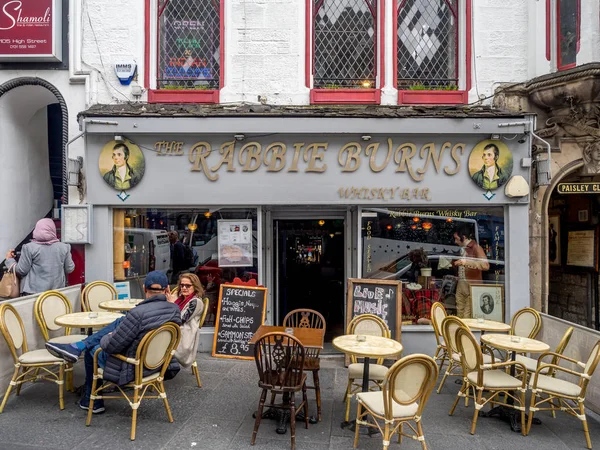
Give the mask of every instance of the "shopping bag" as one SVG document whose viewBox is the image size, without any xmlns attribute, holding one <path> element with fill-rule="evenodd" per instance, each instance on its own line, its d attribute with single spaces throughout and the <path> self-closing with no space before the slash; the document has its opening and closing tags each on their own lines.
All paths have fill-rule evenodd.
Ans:
<svg viewBox="0 0 600 450">
<path fill-rule="evenodd" d="M 6 268 L 4 274 L 0 282 L 0 297 L 11 298 L 15 298 L 19 297 L 20 291 L 20 282 L 16 274 L 16 264 L 12 264 L 7 270 Z"/>
</svg>

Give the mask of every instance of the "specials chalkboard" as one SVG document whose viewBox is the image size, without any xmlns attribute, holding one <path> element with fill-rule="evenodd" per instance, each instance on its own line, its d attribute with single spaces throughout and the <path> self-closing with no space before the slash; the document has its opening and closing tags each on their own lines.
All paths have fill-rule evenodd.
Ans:
<svg viewBox="0 0 600 450">
<path fill-rule="evenodd" d="M 220 285 L 217 316 L 213 345 L 212 356 L 216 357 L 246 359 L 253 359 L 253 350 L 249 343 L 254 334 L 264 321 L 266 308 L 267 289 L 263 287 L 230 285 Z"/>
<path fill-rule="evenodd" d="M 390 329 L 392 338 L 401 342 L 401 282 L 389 280 L 365 279 L 356 279 L 348 278 L 347 301 L 347 324 L 356 316 L 364 314 L 373 314 L 384 320 Z"/>
</svg>

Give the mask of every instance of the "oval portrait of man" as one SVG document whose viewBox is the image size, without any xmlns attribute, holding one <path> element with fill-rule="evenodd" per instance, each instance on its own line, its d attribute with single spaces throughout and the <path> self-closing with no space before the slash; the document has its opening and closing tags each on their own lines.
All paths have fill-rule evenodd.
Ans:
<svg viewBox="0 0 600 450">
<path fill-rule="evenodd" d="M 513 158 L 512 153 L 504 143 L 498 140 L 486 140 L 475 145 L 469 157 L 469 171 L 472 179 L 479 188 L 486 190 L 495 190 L 506 184 L 512 174 L 513 166 Z"/>
<path fill-rule="evenodd" d="M 119 141 L 114 140 L 107 143 L 103 148 L 100 154 L 99 161 L 99 165 L 100 173 L 106 183 L 115 189 L 121 191 L 128 190 L 136 186 L 141 180 L 145 171 L 145 163 L 144 156 L 140 148 L 129 140 Z"/>
<path fill-rule="evenodd" d="M 488 315 L 492 313 L 494 309 L 494 301 L 491 295 L 486 293 L 481 295 L 480 300 L 480 308 L 482 312 L 486 315 Z"/>
</svg>

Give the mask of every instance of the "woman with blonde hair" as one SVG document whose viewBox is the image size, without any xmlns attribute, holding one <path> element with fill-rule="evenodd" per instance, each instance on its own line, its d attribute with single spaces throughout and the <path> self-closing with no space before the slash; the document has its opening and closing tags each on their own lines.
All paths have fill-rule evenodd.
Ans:
<svg viewBox="0 0 600 450">
<path fill-rule="evenodd" d="M 167 298 L 169 302 L 174 303 L 178 306 L 181 312 L 182 325 L 181 326 L 181 338 L 180 343 L 174 355 L 180 365 L 187 368 L 196 360 L 196 355 L 199 343 L 198 337 L 199 323 L 204 307 L 202 300 L 204 294 L 204 290 L 197 275 L 189 273 L 183 273 L 179 278 L 177 286 Z"/>
</svg>

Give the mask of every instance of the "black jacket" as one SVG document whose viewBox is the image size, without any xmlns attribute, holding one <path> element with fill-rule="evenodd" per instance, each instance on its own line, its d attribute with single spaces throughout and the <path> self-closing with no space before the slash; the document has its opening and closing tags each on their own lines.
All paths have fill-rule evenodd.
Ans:
<svg viewBox="0 0 600 450">
<path fill-rule="evenodd" d="M 135 376 L 135 366 L 122 361 L 111 356 L 111 354 L 120 354 L 134 359 L 139 343 L 146 334 L 168 322 L 173 322 L 181 326 L 181 314 L 178 306 L 167 301 L 165 295 L 160 294 L 148 298 L 129 311 L 112 334 L 106 335 L 102 338 L 100 346 L 108 356 L 104 371 L 103 378 L 121 385 L 131 382 Z"/>
</svg>

